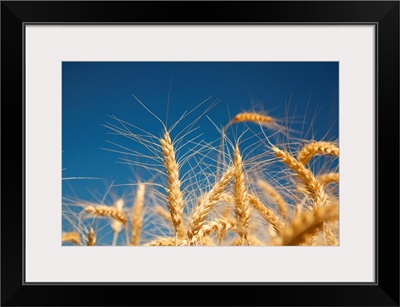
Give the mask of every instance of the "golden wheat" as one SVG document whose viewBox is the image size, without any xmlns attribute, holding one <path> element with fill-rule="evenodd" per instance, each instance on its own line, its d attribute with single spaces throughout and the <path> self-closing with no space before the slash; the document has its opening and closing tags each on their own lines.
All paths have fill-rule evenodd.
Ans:
<svg viewBox="0 0 400 307">
<path fill-rule="evenodd" d="M 232 230 L 236 230 L 236 224 L 233 220 L 225 219 L 217 219 L 215 220 L 210 222 L 203 227 L 197 234 L 193 239 L 196 242 L 200 242 L 206 237 L 212 234 L 213 233 L 217 233 L 217 235 L 220 239 L 227 231 Z"/>
<path fill-rule="evenodd" d="M 251 205 L 259 212 L 263 219 L 269 223 L 277 233 L 280 233 L 285 225 L 285 222 L 271 209 L 265 206 L 257 197 L 253 195 L 249 195 L 249 200 Z"/>
<path fill-rule="evenodd" d="M 97 233 L 93 229 L 96 217 L 109 217 L 107 226 L 113 230 L 114 236 L 112 245 L 116 245 L 119 233 L 125 225 L 126 244 L 137 246 L 245 246 L 284 246 L 288 245 L 311 246 L 323 245 L 328 246 L 339 246 L 339 209 L 337 185 L 327 186 L 340 181 L 336 166 L 330 169 L 314 164 L 308 165 L 313 157 L 324 155 L 339 157 L 339 149 L 334 142 L 312 141 L 300 148 L 295 156 L 288 151 L 280 149 L 272 141 L 274 137 L 264 136 L 276 159 L 263 159 L 272 153 L 265 151 L 260 156 L 263 160 L 259 165 L 256 159 L 245 160 L 240 151 L 238 145 L 232 146 L 233 154 L 223 152 L 221 147 L 216 158 L 217 174 L 209 173 L 184 173 L 180 176 L 180 169 L 186 169 L 190 156 L 182 155 L 182 159 L 178 162 L 176 149 L 169 133 L 165 127 L 162 138 L 152 137 L 151 149 L 156 150 L 154 161 L 162 161 L 162 170 L 156 169 L 166 176 L 166 185 L 141 182 L 137 184 L 136 196 L 130 208 L 123 209 L 124 198 L 117 199 L 114 206 L 98 205 L 83 206 L 83 210 L 92 216 L 78 214 L 79 218 L 90 219 L 90 223 L 80 219 L 78 225 L 73 226 L 82 232 L 63 233 L 61 242 L 68 242 L 78 245 L 82 245 L 79 233 L 87 233 L 86 246 L 96 246 L 96 235 L 103 225 L 96 226 Z M 226 128 L 235 123 L 250 122 L 269 127 L 280 127 L 272 117 L 252 112 L 242 112 L 233 117 L 222 131 L 221 145 L 225 138 Z M 144 212 L 154 212 L 164 219 L 163 223 L 146 215 L 153 224 L 144 231 Z M 280 160 L 286 168 L 278 171 L 273 164 Z M 150 199 L 155 199 L 166 206 L 150 206 Z M 125 212 L 130 212 L 130 231 Z M 211 162 L 204 169 L 211 170 L 215 166 Z M 194 184 L 206 182 L 208 189 Z M 219 177 L 220 167 L 226 167 L 225 172 Z M 289 142 L 284 145 L 291 149 L 294 144 Z M 215 182 L 209 186 L 209 178 L 215 178 Z M 226 157 L 220 166 L 221 153 Z M 270 181 L 260 175 L 268 173 Z M 225 164 L 226 159 L 231 159 L 232 165 Z M 205 150 L 212 148 L 210 144 L 206 144 Z M 193 155 L 203 151 L 195 149 Z M 263 169 L 265 165 L 273 166 L 269 169 Z M 277 182 L 274 187 L 268 182 Z M 160 186 L 165 192 L 158 191 Z M 169 227 L 166 235 L 165 226 Z"/>
<path fill-rule="evenodd" d="M 114 219 L 113 220 L 111 224 L 111 227 L 114 233 L 114 236 L 112 245 L 116 245 L 117 240 L 118 236 L 124 225 L 121 221 Z M 122 212 L 125 202 L 123 198 L 121 198 L 117 200 L 114 205 L 117 210 L 121 212 Z"/>
<path fill-rule="evenodd" d="M 318 155 L 332 155 L 336 157 L 340 156 L 339 155 L 339 149 L 335 144 L 328 142 L 319 141 L 317 142 L 313 142 L 309 144 L 307 144 L 298 152 L 297 157 L 298 161 L 299 161 L 305 165 L 315 156 Z"/>
<path fill-rule="evenodd" d="M 88 213 L 89 213 L 96 216 L 107 216 L 112 218 L 120 222 L 125 225 L 126 225 L 127 221 L 127 218 L 124 212 L 115 207 L 106 206 L 104 205 L 100 205 L 98 206 L 86 206 L 84 210 Z"/>
<path fill-rule="evenodd" d="M 326 185 L 340 181 L 339 180 L 339 175 L 338 173 L 330 172 L 331 173 L 322 174 L 317 176 L 316 178 L 321 184 Z"/>
<path fill-rule="evenodd" d="M 337 238 L 337 234 L 334 234 L 330 226 L 331 223 L 328 223 L 324 222 L 323 234 L 326 240 L 325 245 L 332 246 L 338 246 L 339 244 L 339 242 Z"/>
<path fill-rule="evenodd" d="M 228 125 L 228 126 L 234 123 L 249 122 L 255 123 L 263 125 L 267 125 L 270 124 L 275 123 L 275 121 L 272 117 L 253 112 L 242 112 L 233 117 L 230 121 Z"/>
<path fill-rule="evenodd" d="M 301 181 L 304 188 L 304 192 L 313 200 L 315 206 L 326 201 L 326 196 L 324 191 L 323 186 L 314 176 L 311 171 L 289 153 L 278 148 L 273 145 L 272 149 L 277 157 L 281 159 L 297 176 Z"/>
<path fill-rule="evenodd" d="M 93 228 L 91 227 L 89 232 L 88 233 L 87 242 L 87 246 L 95 246 L 96 244 L 96 236 Z"/>
<path fill-rule="evenodd" d="M 226 171 L 218 182 L 215 183 L 211 190 L 201 197 L 199 199 L 192 211 L 189 221 L 188 226 L 187 235 L 192 245 L 196 242 L 192 239 L 196 236 L 203 226 L 206 218 L 211 209 L 221 198 L 224 189 L 228 185 L 232 178 L 235 171 L 235 167 L 231 166 Z"/>
<path fill-rule="evenodd" d="M 78 245 L 80 245 L 81 244 L 80 239 L 80 235 L 76 232 L 67 232 L 62 234 L 62 242 L 67 242 L 72 243 Z"/>
<path fill-rule="evenodd" d="M 243 172 L 243 164 L 239 149 L 237 145 L 234 152 L 234 159 L 233 163 L 234 167 L 234 180 L 233 191 L 235 203 L 234 209 L 235 213 L 236 221 L 236 232 L 243 238 L 243 242 L 247 241 L 247 230 L 249 223 L 250 216 L 248 195 L 247 190 L 244 173 Z"/>
<path fill-rule="evenodd" d="M 137 189 L 135 202 L 132 211 L 132 233 L 131 244 L 134 245 L 138 245 L 140 238 L 141 230 L 143 222 L 143 210 L 145 191 L 145 186 L 143 183 L 139 183 Z"/>
<path fill-rule="evenodd" d="M 338 219 L 339 214 L 338 205 L 337 203 L 333 203 L 318 207 L 312 211 L 307 211 L 301 212 L 298 216 L 294 217 L 288 225 L 283 228 L 280 236 L 279 240 L 276 241 L 275 245 L 298 245 L 302 243 L 306 237 L 318 228 L 322 228 L 322 222 L 329 220 L 333 220 Z"/>
<path fill-rule="evenodd" d="M 176 162 L 175 151 L 169 133 L 166 131 L 164 134 L 164 139 L 160 139 L 163 157 L 164 157 L 164 165 L 167 173 L 168 181 L 168 186 L 166 189 L 168 196 L 167 195 L 168 208 L 170 212 L 173 223 L 177 237 L 179 234 L 179 226 L 182 221 L 182 216 L 184 205 L 184 201 L 183 194 L 181 190 L 181 182 L 179 178 L 179 169 L 177 161 Z"/>
<path fill-rule="evenodd" d="M 172 237 L 164 237 L 162 238 L 158 238 L 152 241 L 145 244 L 145 246 L 175 246 L 176 244 L 176 239 Z"/>
<path fill-rule="evenodd" d="M 271 186 L 268 182 L 259 179 L 257 182 L 258 186 L 265 192 L 269 195 L 274 202 L 274 203 L 284 218 L 286 218 L 287 215 L 288 205 L 284 199 L 275 188 Z"/>
</svg>

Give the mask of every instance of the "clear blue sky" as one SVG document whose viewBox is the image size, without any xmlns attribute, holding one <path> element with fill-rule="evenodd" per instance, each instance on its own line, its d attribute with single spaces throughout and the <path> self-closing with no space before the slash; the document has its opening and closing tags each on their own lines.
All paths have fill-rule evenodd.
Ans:
<svg viewBox="0 0 400 307">
<path fill-rule="evenodd" d="M 146 62 L 63 62 L 62 67 L 62 151 L 63 177 L 98 177 L 104 180 L 63 180 L 63 195 L 75 194 L 82 199 L 90 197 L 90 191 L 100 190 L 105 193 L 105 182 L 121 184 L 136 179 L 132 172 L 137 171 L 136 175 L 146 173 L 123 164 L 116 163 L 122 155 L 108 151 L 101 148 L 114 148 L 107 140 L 129 146 L 140 151 L 142 147 L 130 140 L 124 140 L 110 133 L 103 125 L 107 123 L 116 123 L 107 115 L 113 115 L 137 126 L 158 136 L 162 135 L 162 126 L 134 99 L 133 94 L 165 122 L 168 106 L 168 98 L 170 89 L 168 120 L 169 127 L 186 111 L 190 111 L 206 98 L 213 96 L 208 102 L 190 116 L 185 123 L 190 123 L 214 101 L 218 99 L 218 104 L 207 112 L 208 117 L 220 127 L 226 124 L 231 116 L 242 111 L 254 109 L 259 110 L 264 109 L 270 115 L 277 118 L 284 118 L 286 114 L 296 117 L 292 129 L 301 130 L 304 120 L 306 128 L 310 126 L 313 117 L 317 112 L 317 117 L 312 126 L 314 138 L 338 139 L 338 76 L 339 64 L 335 62 Z M 200 128 L 193 135 L 202 133 L 202 139 L 213 142 L 220 134 L 205 116 L 195 126 Z M 178 125 L 176 133 L 180 130 Z"/>
</svg>

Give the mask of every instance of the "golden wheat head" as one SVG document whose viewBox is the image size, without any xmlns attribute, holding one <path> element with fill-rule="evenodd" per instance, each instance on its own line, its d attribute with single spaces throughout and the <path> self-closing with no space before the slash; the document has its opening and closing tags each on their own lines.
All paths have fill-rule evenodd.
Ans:
<svg viewBox="0 0 400 307">
<path fill-rule="evenodd" d="M 172 143 L 169 133 L 166 131 L 164 134 L 164 138 L 160 139 L 163 157 L 164 157 L 164 165 L 166 170 L 168 183 L 168 187 L 166 189 L 168 196 L 167 195 L 168 208 L 170 212 L 176 234 L 178 235 L 179 231 L 179 225 L 181 224 L 184 205 L 184 201 L 183 194 L 181 190 L 181 182 L 179 178 L 179 167 L 175 155 L 175 150 Z"/>
<path fill-rule="evenodd" d="M 102 205 L 98 205 L 100 206 L 86 206 L 84 210 L 88 213 L 89 213 L 96 216 L 106 216 L 110 217 L 123 224 L 126 225 L 127 221 L 127 218 L 124 212 L 115 207 L 113 207 Z"/>
</svg>

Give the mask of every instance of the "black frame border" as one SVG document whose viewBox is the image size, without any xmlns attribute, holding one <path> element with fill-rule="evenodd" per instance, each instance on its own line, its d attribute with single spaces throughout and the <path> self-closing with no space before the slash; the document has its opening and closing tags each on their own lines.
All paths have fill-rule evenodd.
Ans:
<svg viewBox="0 0 400 307">
<path fill-rule="evenodd" d="M 214 305 L 223 306 L 315 306 L 399 306 L 399 98 L 399 1 L 393 1 L 230 1 L 91 1 L 2 1 L 1 7 L 1 148 L 1 258 L 1 306 L 125 306 L 129 305 L 186 306 Z M 376 245 L 377 283 L 294 283 L 113 283 L 29 284 L 24 282 L 24 254 L 25 158 L 24 35 L 25 24 L 128 24 L 297 24 L 371 24 L 376 26 L 376 112 L 375 116 L 376 200 Z M 170 295 L 184 289 L 185 295 L 194 298 L 190 301 L 178 300 Z M 157 291 L 160 295 L 148 296 L 140 292 L 146 288 L 151 291 Z M 379 154 L 383 148 L 390 148 L 383 154 Z"/>
</svg>

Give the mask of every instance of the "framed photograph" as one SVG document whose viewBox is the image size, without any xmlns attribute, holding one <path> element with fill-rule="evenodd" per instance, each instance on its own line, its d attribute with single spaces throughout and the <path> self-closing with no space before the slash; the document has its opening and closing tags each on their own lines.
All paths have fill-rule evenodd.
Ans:
<svg viewBox="0 0 400 307">
<path fill-rule="evenodd" d="M 399 306 L 399 1 L 332 2 L 328 1 L 214 1 L 40 2 L 2 1 L 1 6 L 2 177 L 1 210 L 1 306 L 239 305 L 244 306 Z M 170 297 L 171 290 L 185 292 L 191 301 Z M 153 290 L 155 295 L 130 295 Z"/>
</svg>

